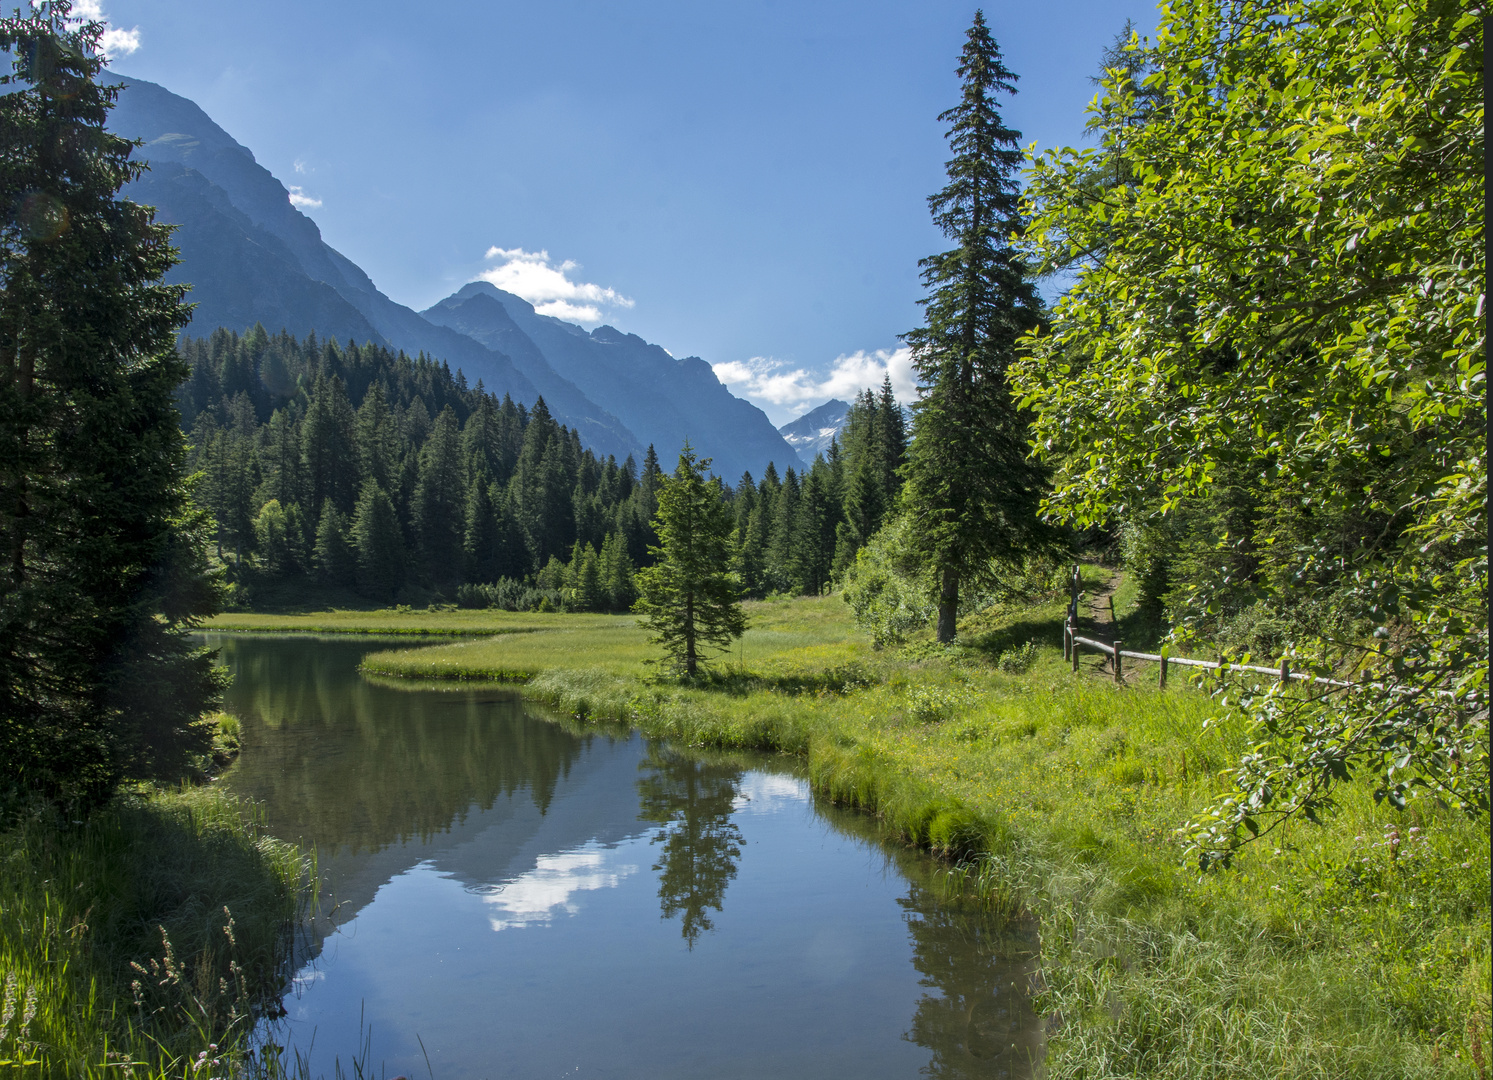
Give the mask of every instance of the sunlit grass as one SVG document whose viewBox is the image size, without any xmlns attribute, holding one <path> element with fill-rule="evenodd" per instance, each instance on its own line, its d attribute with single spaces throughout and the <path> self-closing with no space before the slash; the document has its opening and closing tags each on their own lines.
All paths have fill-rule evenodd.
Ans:
<svg viewBox="0 0 1493 1080">
<path fill-rule="evenodd" d="M 511 612 L 495 609 L 415 609 L 401 607 L 371 611 L 341 610 L 292 615 L 237 612 L 220 614 L 204 623 L 203 630 L 272 633 L 398 635 L 429 636 L 518 633 L 579 626 L 611 627 L 631 624 L 632 616 L 520 612 Z"/>
<path fill-rule="evenodd" d="M 560 669 L 588 669 L 622 677 L 644 675 L 651 670 L 645 662 L 659 659 L 659 649 L 648 644 L 649 632 L 632 616 L 544 615 L 514 617 L 501 636 L 434 647 L 378 652 L 364 658 L 362 669 L 370 674 L 409 678 L 485 679 L 526 682 L 545 672 Z M 745 604 L 751 627 L 729 653 L 718 656 L 717 668 L 811 669 L 847 662 L 869 655 L 869 646 L 855 637 L 845 606 L 835 597 Z"/>
</svg>

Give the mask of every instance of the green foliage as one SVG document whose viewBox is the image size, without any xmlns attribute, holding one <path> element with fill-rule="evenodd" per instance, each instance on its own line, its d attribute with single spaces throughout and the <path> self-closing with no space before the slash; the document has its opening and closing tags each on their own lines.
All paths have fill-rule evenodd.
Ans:
<svg viewBox="0 0 1493 1080">
<path fill-rule="evenodd" d="M 397 571 L 352 578 L 350 583 L 373 599 L 386 598 L 401 589 L 450 597 L 461 584 L 527 578 L 555 557 L 564 560 L 577 541 L 599 549 L 609 534 L 620 536 L 632 565 L 647 558 L 656 476 L 641 484 L 634 461 L 601 460 L 581 447 L 578 434 L 556 423 L 541 398 L 530 409 L 472 387 L 442 364 L 392 353 L 383 348 L 270 335 L 258 326 L 241 336 L 224 330 L 180 345 L 191 371 L 176 391 L 183 424 L 191 433 L 189 468 L 204 473 L 203 496 L 217 519 L 217 539 L 232 578 L 255 589 L 267 584 L 349 583 L 345 574 L 329 576 L 315 555 L 326 503 L 352 522 L 371 481 L 386 494 L 403 553 Z M 255 523 L 271 500 L 286 517 L 285 546 L 266 550 L 281 541 L 280 531 L 256 532 Z"/>
<path fill-rule="evenodd" d="M 289 974 L 290 942 L 308 866 L 294 848 L 268 838 L 235 800 L 201 789 L 177 795 L 123 796 L 79 827 L 49 819 L 26 819 L 0 834 L 0 1062 L 12 1077 L 182 1076 L 201 1051 L 225 1061 L 241 1056 L 258 1015 L 275 1010 Z"/>
<path fill-rule="evenodd" d="M 694 676 L 710 652 L 723 651 L 746 630 L 746 622 L 740 604 L 740 582 L 729 570 L 732 523 L 719 478 L 705 479 L 710 459 L 697 459 L 687 441 L 673 476 L 664 479 L 658 491 L 658 512 L 653 524 L 661 543 L 651 551 L 657 562 L 636 575 L 640 596 L 635 606 L 653 635 L 649 641 L 662 646 L 670 664 L 687 676 Z"/>
<path fill-rule="evenodd" d="M 364 484 L 357 506 L 352 529 L 356 554 L 358 587 L 367 595 L 388 599 L 393 597 L 404 578 L 405 551 L 393 505 L 386 493 L 370 478 Z"/>
<path fill-rule="evenodd" d="M 320 518 L 317 526 L 313 560 L 317 575 L 326 582 L 341 585 L 353 584 L 356 573 L 356 553 L 349 538 L 353 522 L 328 499 L 323 502 Z"/>
<path fill-rule="evenodd" d="M 870 635 L 874 648 L 902 642 L 909 634 L 927 624 L 935 611 L 930 599 L 933 589 L 933 576 L 921 563 L 910 536 L 911 518 L 899 517 L 877 533 L 866 546 L 860 549 L 842 581 L 841 595 L 852 611 L 857 626 Z"/>
<path fill-rule="evenodd" d="M 7 149 L 0 166 L 0 282 L 0 669 L 0 760 L 6 761 L 5 789 L 18 785 L 62 803 L 87 806 L 106 800 L 121 777 L 166 774 L 209 746 L 210 736 L 196 721 L 221 686 L 208 659 L 190 644 L 184 631 L 215 607 L 216 593 L 207 577 L 204 522 L 192 507 L 171 391 L 187 372 L 173 350 L 176 334 L 189 318 L 181 287 L 160 281 L 175 261 L 167 227 L 154 222 L 148 210 L 117 198 L 118 190 L 144 167 L 104 125 L 119 90 L 100 87 L 99 24 L 69 30 L 67 3 L 0 20 L 0 42 L 9 72 L 0 77 L 0 140 Z"/>
<path fill-rule="evenodd" d="M 509 611 L 535 611 L 543 600 L 548 599 L 553 606 L 560 596 L 557 592 L 547 593 L 540 589 L 511 578 L 500 578 L 496 582 L 474 584 L 464 583 L 456 590 L 456 600 L 458 607 L 468 609 L 497 609 Z"/>
<path fill-rule="evenodd" d="M 1022 255 L 1011 242 L 1024 225 L 1018 206 L 1017 172 L 1022 159 L 1019 133 L 1004 125 L 994 94 L 1014 94 L 1016 76 L 1006 68 L 980 11 L 976 13 L 957 71 L 963 81 L 961 103 L 942 114 L 954 156 L 947 164 L 949 185 L 928 199 L 936 225 L 957 247 L 919 262 L 929 294 L 925 301 L 925 325 L 906 335 L 920 381 L 902 505 L 915 522 L 912 536 L 939 577 L 937 638 L 946 643 L 954 637 L 961 587 L 994 562 L 1018 558 L 1042 542 L 1043 531 L 1036 517 L 1042 489 L 1042 473 L 1027 457 L 1027 421 L 1012 398 L 1006 377 L 1018 335 L 1040 324 L 1043 309 Z"/>
<path fill-rule="evenodd" d="M 840 437 L 843 477 L 843 521 L 837 526 L 834 569 L 837 576 L 843 573 L 858 552 L 880 528 L 896 506 L 902 485 L 900 472 L 907 450 L 907 436 L 904 413 L 893 396 L 889 376 L 885 379 L 879 396 L 868 389 L 858 396 L 849 411 Z"/>
<path fill-rule="evenodd" d="M 1058 471 L 1049 509 L 1079 526 L 1127 522 L 1180 635 L 1227 631 L 1291 653 L 1294 666 L 1363 679 L 1350 689 L 1253 695 L 1237 702 L 1256 726 L 1252 749 L 1233 772 L 1238 791 L 1196 820 L 1193 834 L 1205 862 L 1229 858 L 1244 840 L 1331 806 L 1334 790 L 1361 769 L 1377 774 L 1377 795 L 1402 808 L 1418 793 L 1479 814 L 1488 808 L 1486 478 L 1481 10 L 1448 0 L 1324 0 L 1284 3 L 1187 1 L 1169 7 L 1154 47 L 1130 42 L 1136 72 L 1111 71 L 1091 122 L 1102 146 L 1039 157 L 1031 179 L 1031 254 L 1044 271 L 1078 263 L 1080 280 L 1057 307 L 1051 333 L 1032 334 L 1015 382 L 1036 415 L 1036 443 Z"/>
</svg>

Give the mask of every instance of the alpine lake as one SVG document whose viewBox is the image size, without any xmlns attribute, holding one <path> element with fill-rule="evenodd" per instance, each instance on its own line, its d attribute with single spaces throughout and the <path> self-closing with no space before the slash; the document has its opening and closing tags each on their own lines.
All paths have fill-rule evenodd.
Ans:
<svg viewBox="0 0 1493 1080">
<path fill-rule="evenodd" d="M 868 816 L 817 803 L 790 759 L 701 752 L 652 741 L 622 729 L 580 725 L 504 687 L 390 682 L 361 676 L 358 661 L 387 638 L 204 634 L 235 678 L 225 707 L 241 719 L 242 754 L 218 783 L 261 804 L 271 833 L 316 850 L 319 895 L 300 930 L 282 1018 L 261 1022 L 256 1038 L 315 1075 L 457 1078 L 1013 1078 L 1033 1076 L 1043 1053 L 1043 1025 L 1028 1003 L 1036 975 L 1036 929 L 943 896 L 934 860 L 881 839 Z"/>
</svg>

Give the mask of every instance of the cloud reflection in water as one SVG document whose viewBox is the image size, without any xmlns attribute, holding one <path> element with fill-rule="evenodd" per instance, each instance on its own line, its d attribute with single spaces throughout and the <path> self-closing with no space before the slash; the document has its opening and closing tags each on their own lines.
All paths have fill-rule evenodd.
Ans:
<svg viewBox="0 0 1493 1080">
<path fill-rule="evenodd" d="M 576 893 L 614 887 L 639 869 L 635 864 L 606 866 L 608 858 L 616 852 L 593 841 L 576 849 L 539 857 L 534 868 L 505 883 L 483 889 L 483 902 L 499 909 L 488 921 L 495 932 L 510 928 L 549 924 L 560 910 L 572 916 L 578 912 L 579 906 L 572 898 Z"/>
</svg>

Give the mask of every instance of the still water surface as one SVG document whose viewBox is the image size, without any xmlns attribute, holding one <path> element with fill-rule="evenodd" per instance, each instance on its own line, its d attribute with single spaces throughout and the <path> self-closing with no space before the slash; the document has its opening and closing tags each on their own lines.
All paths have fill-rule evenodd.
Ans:
<svg viewBox="0 0 1493 1080">
<path fill-rule="evenodd" d="M 941 903 L 932 891 L 932 865 L 921 857 L 876 841 L 864 817 L 815 804 L 805 783 L 778 760 L 691 754 L 636 736 L 581 729 L 506 690 L 391 685 L 362 678 L 355 669 L 363 653 L 388 643 L 365 640 L 207 635 L 235 676 L 227 705 L 243 722 L 243 753 L 221 783 L 264 804 L 274 834 L 317 847 L 323 898 L 275 1038 L 298 1049 L 320 1073 L 360 1056 L 375 1074 L 423 1076 L 462 1078 L 1026 1077 L 1042 1051 L 1040 1026 L 1028 1003 L 1036 940 L 1029 930 Z"/>
</svg>

